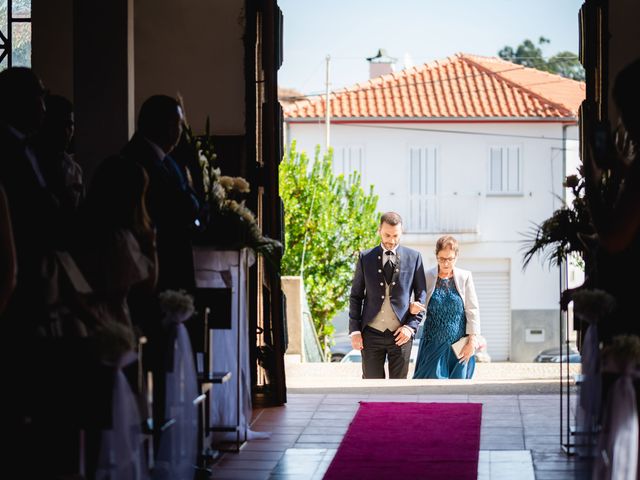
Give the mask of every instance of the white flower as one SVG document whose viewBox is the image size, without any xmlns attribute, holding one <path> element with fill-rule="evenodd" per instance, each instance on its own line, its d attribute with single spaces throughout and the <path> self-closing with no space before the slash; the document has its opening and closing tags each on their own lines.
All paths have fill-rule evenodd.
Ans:
<svg viewBox="0 0 640 480">
<path fill-rule="evenodd" d="M 614 311 L 616 304 L 614 297 L 605 291 L 598 289 L 582 289 L 577 291 L 573 294 L 574 314 L 578 317 L 590 323 L 596 323 L 600 320 L 606 317 Z"/>
<path fill-rule="evenodd" d="M 194 302 L 192 296 L 188 294 L 183 290 L 176 291 L 174 290 L 165 290 L 158 295 L 161 309 L 166 313 L 188 313 L 192 314 L 195 310 Z"/>
</svg>

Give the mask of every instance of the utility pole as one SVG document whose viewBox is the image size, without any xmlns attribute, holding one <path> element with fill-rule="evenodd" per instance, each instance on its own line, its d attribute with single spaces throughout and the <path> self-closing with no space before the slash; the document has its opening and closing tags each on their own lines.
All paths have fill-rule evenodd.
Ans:
<svg viewBox="0 0 640 480">
<path fill-rule="evenodd" d="M 328 153 L 330 146 L 330 120 L 331 116 L 330 97 L 330 84 L 329 80 L 330 76 L 330 55 L 326 55 L 326 64 L 325 95 L 326 110 L 325 125 L 325 144 L 326 152 Z"/>
</svg>

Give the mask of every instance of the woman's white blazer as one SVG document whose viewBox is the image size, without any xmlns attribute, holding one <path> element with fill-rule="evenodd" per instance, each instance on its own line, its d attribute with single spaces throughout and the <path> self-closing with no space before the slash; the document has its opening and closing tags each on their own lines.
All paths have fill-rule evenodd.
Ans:
<svg viewBox="0 0 640 480">
<path fill-rule="evenodd" d="M 454 267 L 453 272 L 453 276 L 456 289 L 462 298 L 466 320 L 466 334 L 481 334 L 480 325 L 479 308 L 477 296 L 471 272 L 460 268 Z M 425 272 L 426 279 L 427 293 L 425 306 L 428 305 L 431 297 L 434 291 L 438 275 L 438 266 L 431 268 Z"/>
</svg>

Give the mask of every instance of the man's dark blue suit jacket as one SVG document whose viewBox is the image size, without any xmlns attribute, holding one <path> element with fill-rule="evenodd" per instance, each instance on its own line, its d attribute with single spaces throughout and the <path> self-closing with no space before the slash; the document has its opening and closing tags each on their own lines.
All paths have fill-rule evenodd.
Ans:
<svg viewBox="0 0 640 480">
<path fill-rule="evenodd" d="M 380 245 L 371 249 L 360 252 L 353 279 L 350 297 L 349 320 L 349 332 L 362 331 L 367 324 L 371 322 L 380 311 L 385 295 L 385 283 L 382 260 L 383 250 Z M 418 251 L 399 245 L 396 251 L 396 266 L 390 287 L 390 299 L 392 307 L 401 324 L 411 327 L 416 332 L 419 324 L 424 318 L 424 311 L 417 315 L 411 315 L 409 309 L 412 293 L 415 300 L 423 304 L 426 300 L 426 287 L 425 274 L 421 255 Z"/>
</svg>

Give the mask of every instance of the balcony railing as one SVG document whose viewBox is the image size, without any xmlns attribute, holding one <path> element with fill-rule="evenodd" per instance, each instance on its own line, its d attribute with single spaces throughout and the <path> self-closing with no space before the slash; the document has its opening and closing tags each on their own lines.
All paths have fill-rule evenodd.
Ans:
<svg viewBox="0 0 640 480">
<path fill-rule="evenodd" d="M 420 196 L 412 195 L 408 200 L 409 212 L 406 229 L 407 233 L 422 233 L 426 234 L 435 233 L 477 233 L 481 201 L 483 197 L 479 193 L 475 194 L 429 195 Z"/>
</svg>

